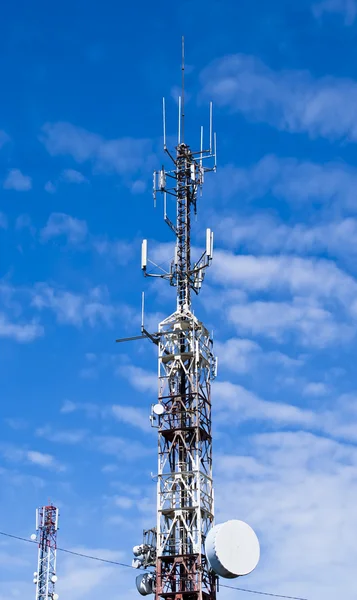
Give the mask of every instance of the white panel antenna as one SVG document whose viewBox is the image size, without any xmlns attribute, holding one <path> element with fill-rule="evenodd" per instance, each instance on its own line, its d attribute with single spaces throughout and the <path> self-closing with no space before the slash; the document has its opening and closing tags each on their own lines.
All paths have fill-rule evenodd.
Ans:
<svg viewBox="0 0 357 600">
<path fill-rule="evenodd" d="M 206 254 L 208 259 L 211 260 L 213 257 L 213 233 L 209 227 L 206 231 Z"/>
<path fill-rule="evenodd" d="M 141 260 L 141 269 L 145 271 L 147 267 L 147 239 L 145 239 L 142 241 Z"/>
<path fill-rule="evenodd" d="M 159 187 L 160 191 L 164 191 L 164 190 L 166 186 L 166 174 L 164 169 L 161 169 L 159 173 Z"/>
</svg>

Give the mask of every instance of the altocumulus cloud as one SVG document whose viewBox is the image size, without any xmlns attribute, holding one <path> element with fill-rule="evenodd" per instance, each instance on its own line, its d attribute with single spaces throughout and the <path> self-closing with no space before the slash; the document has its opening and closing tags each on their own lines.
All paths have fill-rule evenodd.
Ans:
<svg viewBox="0 0 357 600">
<path fill-rule="evenodd" d="M 43 335 L 44 331 L 43 327 L 38 323 L 33 321 L 29 323 L 19 323 L 11 322 L 8 317 L 4 314 L 0 312 L 0 337 L 12 339 L 18 342 L 25 343 L 30 342 Z"/>
<path fill-rule="evenodd" d="M 44 241 L 61 236 L 65 236 L 69 243 L 76 244 L 83 242 L 87 236 L 88 230 L 86 222 L 62 213 L 52 213 L 49 218 L 45 226 L 41 232 L 41 239 Z"/>
<path fill-rule="evenodd" d="M 79 164 L 90 161 L 98 171 L 115 172 L 122 175 L 127 174 L 131 175 L 151 167 L 153 160 L 152 142 L 148 139 L 120 138 L 108 140 L 97 134 L 65 122 L 45 123 L 40 139 L 52 156 L 61 155 L 69 155 Z"/>
<path fill-rule="evenodd" d="M 267 123 L 280 129 L 292 132 L 306 132 L 313 137 L 319 136 L 334 139 L 348 139 L 355 142 L 357 138 L 357 83 L 351 79 L 345 79 L 328 76 L 315 80 L 309 72 L 289 70 L 275 71 L 255 56 L 237 54 L 223 57 L 215 61 L 204 70 L 201 75 L 203 94 L 212 98 L 219 105 L 244 114 L 252 120 Z"/>
<path fill-rule="evenodd" d="M 211 197 L 219 197 L 227 201 L 239 194 L 247 201 L 261 198 L 270 193 L 278 200 L 284 200 L 295 206 L 301 204 L 312 203 L 323 206 L 332 202 L 342 208 L 356 212 L 356 198 L 355 191 L 357 183 L 357 168 L 340 162 L 320 164 L 307 161 L 300 161 L 294 158 L 283 158 L 273 155 L 267 155 L 254 164 L 245 168 L 235 166 L 231 164 L 222 167 L 217 174 L 209 183 L 208 192 Z"/>
<path fill-rule="evenodd" d="M 312 225 L 302 222 L 291 225 L 277 219 L 268 214 L 258 213 L 253 217 L 227 217 L 222 219 L 217 216 L 217 224 L 215 228 L 215 234 L 222 244 L 235 249 L 246 248 L 255 253 L 272 253 L 277 252 L 311 254 L 327 253 L 332 256 L 338 256 L 344 258 L 355 257 L 357 250 L 357 220 L 351 217 L 335 221 L 320 222 Z"/>
<path fill-rule="evenodd" d="M 220 522 L 237 514 L 252 525 L 258 533 L 263 550 L 259 568 L 250 576 L 249 587 L 279 593 L 314 599 L 334 600 L 338 597 L 353 600 L 355 595 L 354 567 L 357 556 L 354 534 L 357 524 L 355 507 L 357 499 L 357 449 L 353 446 L 301 431 L 288 431 L 253 435 L 248 437 L 242 434 L 235 439 L 233 453 L 216 454 L 215 466 L 216 518 Z M 342 544 L 335 544 L 338 539 L 344 540 Z"/>
<path fill-rule="evenodd" d="M 8 174 L 5 180 L 3 185 L 4 189 L 10 190 L 21 191 L 29 191 L 32 187 L 32 182 L 31 177 L 25 175 L 18 169 L 11 169 Z"/>
<path fill-rule="evenodd" d="M 339 14 L 343 16 L 346 25 L 349 26 L 353 24 L 356 18 L 357 14 L 357 0 L 323 0 L 313 4 L 312 9 L 314 15 L 318 18 L 328 14 L 333 15 Z"/>
</svg>

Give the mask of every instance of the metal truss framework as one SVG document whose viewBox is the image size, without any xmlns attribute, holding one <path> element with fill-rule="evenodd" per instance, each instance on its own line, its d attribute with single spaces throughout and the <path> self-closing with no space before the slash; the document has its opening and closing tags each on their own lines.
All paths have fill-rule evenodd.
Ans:
<svg viewBox="0 0 357 600">
<path fill-rule="evenodd" d="M 35 579 L 36 585 L 36 600 L 54 600 L 58 597 L 55 593 L 55 583 L 57 579 L 56 572 L 57 533 L 58 525 L 58 508 L 52 505 L 37 508 L 36 515 L 36 529 L 38 533 L 38 566 Z"/>
<path fill-rule="evenodd" d="M 172 168 L 154 172 L 154 202 L 158 193 L 164 197 L 164 219 L 176 237 L 174 257 L 167 271 L 147 258 L 147 239 L 142 244 L 142 268 L 146 276 L 163 278 L 177 288 L 177 311 L 161 322 L 156 333 L 150 334 L 145 328 L 142 319 L 142 335 L 116 340 L 122 342 L 147 337 L 158 346 L 158 404 L 153 407 L 152 425 L 158 428 L 157 522 L 154 541 L 145 531 L 142 545 L 133 547 L 135 568 L 156 569 L 137 578 L 137 589 L 143 596 L 155 592 L 155 600 L 216 600 L 216 577 L 210 568 L 205 552 L 205 539 L 214 521 L 214 501 L 212 477 L 211 382 L 216 373 L 216 360 L 213 353 L 213 342 L 206 328 L 191 311 L 191 292 L 199 294 L 207 267 L 211 265 L 213 246 L 213 233 L 208 229 L 206 235 L 206 249 L 196 261 L 191 260 L 191 223 L 192 211 L 196 214 L 197 197 L 203 186 L 205 173 L 216 170 L 216 137 L 212 130 L 212 103 L 210 109 L 209 148 L 204 150 L 204 138 L 202 126 L 200 150 L 194 152 L 184 141 L 184 43 L 182 49 L 182 95 L 179 99 L 178 140 L 174 153 L 169 151 L 166 144 L 166 128 L 165 101 L 163 101 L 163 118 L 164 150 L 172 162 Z M 170 197 L 175 200 L 176 219 L 170 220 L 167 210 L 167 201 Z M 148 272 L 148 262 L 158 270 Z"/>
<path fill-rule="evenodd" d="M 156 597 L 175 600 L 215 600 L 215 578 L 209 569 L 204 549 L 205 538 L 212 525 L 214 516 L 212 474 L 211 397 L 211 380 L 215 367 L 212 344 L 208 331 L 188 309 L 181 308 L 159 325 L 159 403 L 164 407 L 164 414 L 160 417 L 158 447 L 159 447 L 157 500 L 158 504 L 157 531 Z"/>
</svg>

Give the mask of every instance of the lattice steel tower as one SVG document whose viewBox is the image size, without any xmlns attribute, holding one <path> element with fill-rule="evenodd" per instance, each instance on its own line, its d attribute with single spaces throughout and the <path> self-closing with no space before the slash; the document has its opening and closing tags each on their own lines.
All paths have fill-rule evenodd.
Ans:
<svg viewBox="0 0 357 600">
<path fill-rule="evenodd" d="M 154 200 L 158 192 L 163 195 L 164 219 L 176 237 L 174 256 L 168 271 L 149 271 L 149 264 L 158 266 L 147 258 L 147 239 L 142 243 L 142 268 L 146 276 L 164 278 L 177 288 L 177 307 L 175 312 L 159 324 L 157 333 L 151 334 L 142 326 L 142 335 L 150 338 L 158 347 L 158 403 L 153 406 L 151 421 L 158 429 L 157 528 L 144 533 L 144 543 L 134 548 L 135 559 L 132 564 L 137 567 L 155 567 L 153 571 L 137 578 L 138 589 L 143 595 L 154 592 L 156 600 L 214 600 L 216 596 L 216 577 L 210 569 L 205 553 L 204 544 L 208 532 L 212 527 L 214 516 L 212 473 L 211 392 L 211 382 L 216 372 L 216 362 L 212 348 L 212 340 L 207 329 L 191 311 L 191 293 L 199 293 L 207 266 L 211 264 L 213 248 L 213 233 L 208 229 L 206 233 L 206 249 L 198 260 L 193 262 L 191 252 L 191 216 L 196 210 L 198 192 L 202 190 L 205 172 L 216 170 L 216 138 L 212 131 L 212 103 L 209 115 L 209 147 L 205 148 L 202 126 L 200 150 L 194 152 L 185 140 L 184 91 L 184 44 L 182 39 L 182 94 L 179 99 L 178 140 L 174 151 L 170 152 L 166 143 L 165 100 L 163 106 L 164 150 L 172 162 L 171 170 L 162 169 L 154 173 Z M 166 198 L 174 198 L 176 205 L 176 219 L 169 219 Z"/>
<path fill-rule="evenodd" d="M 36 529 L 37 535 L 33 534 L 32 538 L 38 540 L 38 565 L 37 570 L 34 574 L 34 579 L 33 581 L 36 585 L 36 600 L 58 600 L 58 594 L 55 593 L 55 585 L 57 580 L 56 567 L 57 537 L 59 510 L 53 504 L 41 507 L 36 510 Z"/>
</svg>

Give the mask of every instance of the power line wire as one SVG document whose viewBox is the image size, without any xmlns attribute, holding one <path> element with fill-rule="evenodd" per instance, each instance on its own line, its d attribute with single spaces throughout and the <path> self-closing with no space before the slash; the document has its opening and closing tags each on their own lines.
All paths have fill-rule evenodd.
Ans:
<svg viewBox="0 0 357 600">
<path fill-rule="evenodd" d="M 228 589 L 236 590 L 244 592 L 267 596 L 292 600 L 308 600 L 305 598 L 297 597 L 282 595 L 271 593 L 253 590 L 237 587 L 227 585 L 219 583 L 219 587 L 229 588 Z"/>
<path fill-rule="evenodd" d="M 93 560 L 100 562 L 111 564 L 122 567 L 133 568 L 131 565 L 117 561 L 112 560 L 94 556 L 78 552 L 63 548 L 57 547 L 57 551 L 59 551 L 76 556 Z M 20 536 L 16 536 L 11 534 L 0 531 L 0 535 L 25 542 L 35 544 L 39 543 L 35 540 L 30 540 L 26 538 Z"/>
<path fill-rule="evenodd" d="M 104 563 L 111 564 L 127 568 L 135 568 L 132 565 L 112 560 L 94 556 L 58 547 L 57 550 L 68 554 Z M 253 594 L 260 595 L 289 600 L 308 600 L 305 598 L 297 597 L 277 594 L 242 588 L 238 587 L 231 586 L 224 584 L 219 584 L 220 587 L 234 590 Z M 34 544 L 39 543 L 35 540 L 32 540 L 19 536 L 0 531 L 0 535 L 6 537 Z"/>
</svg>

